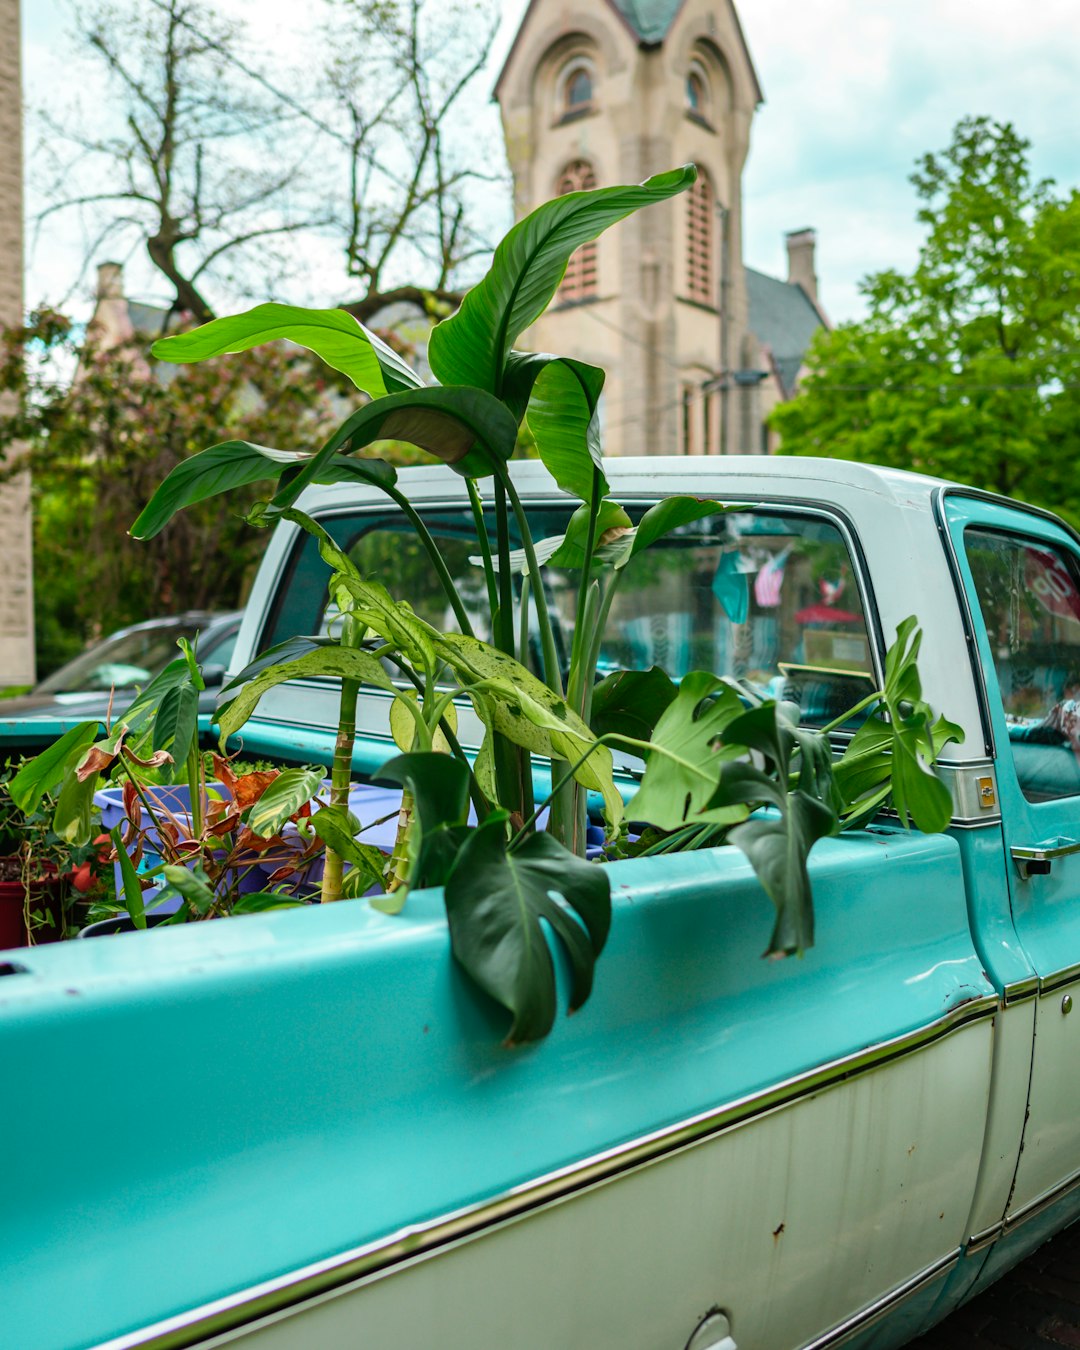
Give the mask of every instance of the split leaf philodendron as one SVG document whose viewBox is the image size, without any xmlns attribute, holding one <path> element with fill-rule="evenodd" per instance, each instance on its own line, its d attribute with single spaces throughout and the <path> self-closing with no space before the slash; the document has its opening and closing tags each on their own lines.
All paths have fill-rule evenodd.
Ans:
<svg viewBox="0 0 1080 1350">
<path fill-rule="evenodd" d="M 416 886 L 444 885 L 454 955 L 476 982 L 510 1012 L 512 1042 L 544 1036 L 555 1016 L 555 972 L 547 940 L 560 942 L 570 963 L 572 1010 L 586 1000 L 610 922 L 610 889 L 605 869 L 584 861 L 588 793 L 601 798 L 610 849 L 625 852 L 624 812 L 609 746 L 630 748 L 648 764 L 632 815 L 665 831 L 663 848 L 739 837 L 779 913 L 774 948 L 797 951 L 811 941 L 806 855 L 815 838 L 841 827 L 840 799 L 826 742 L 820 754 L 767 701 L 748 714 L 746 693 L 704 673 L 685 677 L 678 691 L 663 675 L 627 673 L 596 686 L 596 673 L 605 622 L 628 563 L 663 536 L 729 509 L 715 501 L 673 496 L 633 520 L 608 494 L 597 415 L 605 372 L 578 360 L 514 350 L 514 343 L 552 301 L 573 251 L 637 209 L 658 206 L 695 182 L 691 165 L 636 184 L 571 193 L 541 207 L 509 231 L 484 278 L 431 334 L 428 357 L 438 384 L 424 385 L 379 339 L 345 313 L 268 304 L 155 343 L 157 358 L 191 362 L 284 338 L 299 343 L 349 377 L 370 399 L 306 457 L 233 440 L 215 445 L 182 464 L 163 482 L 132 528 L 137 537 L 151 537 L 181 509 L 239 486 L 266 480 L 269 498 L 249 518 L 261 526 L 285 519 L 314 536 L 327 571 L 336 637 L 295 637 L 259 657 L 224 690 L 217 714 L 223 739 L 241 728 L 267 690 L 295 676 L 331 676 L 341 684 L 330 809 L 317 817 L 327 851 L 322 900 L 357 892 L 342 881 L 345 862 L 368 882 L 379 865 L 351 833 L 348 804 L 358 692 L 368 684 L 392 698 L 394 738 L 405 753 L 383 768 L 382 777 L 403 787 L 402 831 L 381 877 L 391 895 L 373 902 L 392 912 Z M 360 481 L 384 492 L 410 522 L 445 595 L 457 631 L 439 631 L 357 566 L 296 503 L 304 488 Z M 490 643 L 475 638 L 464 599 L 424 521 L 388 463 L 361 453 L 388 438 L 412 443 L 465 478 L 476 531 L 476 565 L 483 579 Z M 507 464 L 526 420 L 541 461 L 577 508 L 561 537 L 537 547 Z M 933 748 L 920 713 L 897 740 L 864 739 L 848 802 L 869 802 L 882 788 L 881 757 L 899 745 L 922 780 Z M 547 565 L 578 571 L 577 616 L 566 664 L 548 608 Z M 453 698 L 468 698 L 484 729 L 475 761 L 458 743 Z M 532 758 L 551 760 L 550 819 L 538 836 Z M 767 772 L 734 773 L 773 717 Z M 764 802 L 779 815 L 760 829 L 749 814 Z M 920 802 L 921 784 L 913 779 L 905 799 Z M 490 479 L 487 507 L 476 483 Z M 751 739 L 727 735 L 743 722 Z"/>
</svg>

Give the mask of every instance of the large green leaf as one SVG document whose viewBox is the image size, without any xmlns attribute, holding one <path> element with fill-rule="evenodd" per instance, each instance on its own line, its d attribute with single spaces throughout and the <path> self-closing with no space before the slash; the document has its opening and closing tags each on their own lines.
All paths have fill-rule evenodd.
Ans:
<svg viewBox="0 0 1080 1350">
<path fill-rule="evenodd" d="M 318 452 L 282 487 L 272 503 L 277 508 L 291 506 L 305 486 L 318 481 L 326 465 L 342 450 L 356 451 L 379 440 L 404 441 L 426 451 L 465 477 L 483 477 L 494 472 L 495 462 L 509 460 L 516 446 L 517 424 L 505 405 L 485 391 L 468 386 L 426 388 L 376 399 L 347 418 Z"/>
<path fill-rule="evenodd" d="M 553 567 L 578 569 L 594 562 L 599 548 L 602 553 L 609 546 L 599 543 L 610 530 L 616 538 L 632 528 L 630 517 L 622 506 L 608 498 L 599 503 L 596 513 L 592 557 L 586 558 L 590 517 L 594 508 L 589 504 L 584 504 L 575 510 L 558 547 L 545 560 Z"/>
<path fill-rule="evenodd" d="M 158 534 L 175 514 L 186 507 L 237 488 L 268 480 L 276 481 L 292 470 L 291 481 L 312 462 L 312 454 L 279 450 L 245 441 L 233 440 L 212 446 L 179 463 L 161 483 L 131 528 L 134 538 L 148 539 Z M 324 483 L 351 480 L 369 482 L 379 487 L 392 486 L 398 476 L 393 466 L 381 460 L 346 460 L 340 456 L 332 456 L 323 462 L 313 481 Z"/>
<path fill-rule="evenodd" d="M 576 766 L 572 775 L 582 786 L 603 795 L 607 819 L 615 827 L 623 816 L 623 801 L 614 783 L 611 751 L 598 741 L 584 721 L 571 710 L 568 704 L 519 662 L 479 640 L 459 634 L 439 634 L 433 631 L 435 647 L 454 671 L 485 725 L 534 755 L 547 758 L 556 757 Z"/>
<path fill-rule="evenodd" d="M 294 636 L 264 651 L 224 686 L 219 693 L 218 701 L 221 708 L 232 700 L 224 696 L 235 692 L 265 670 L 275 665 L 286 664 L 315 650 L 339 645 L 335 638 L 327 637 Z"/>
<path fill-rule="evenodd" d="M 677 695 L 660 717 L 649 744 L 648 759 L 642 782 L 630 805 L 631 817 L 671 831 L 699 821 L 720 824 L 746 819 L 746 807 L 734 806 L 724 811 L 709 808 L 718 784 L 723 763 L 745 752 L 741 745 L 725 745 L 727 727 L 744 713 L 743 705 L 737 694 L 718 677 L 698 670 L 682 678 Z"/>
<path fill-rule="evenodd" d="M 699 520 L 731 510 L 730 505 L 710 500 L 687 496 L 675 496 L 667 498 L 645 512 L 636 528 L 627 531 L 601 550 L 598 560 L 620 570 L 635 557 L 671 531 Z"/>
<path fill-rule="evenodd" d="M 286 340 L 312 351 L 333 368 L 345 374 L 358 388 L 373 397 L 423 385 L 421 379 L 388 345 L 342 309 L 318 310 L 267 302 L 241 314 L 217 318 L 189 332 L 163 338 L 154 343 L 151 351 L 156 358 L 175 363 L 199 362 L 226 354 L 239 353 L 267 342 Z"/>
<path fill-rule="evenodd" d="M 192 746 L 197 741 L 198 725 L 198 692 L 191 682 L 173 686 L 163 697 L 153 724 L 152 747 L 154 751 L 165 750 L 172 755 L 175 769 L 181 769 Z"/>
<path fill-rule="evenodd" d="M 18 808 L 28 814 L 35 810 L 44 795 L 54 790 L 81 759 L 97 736 L 101 724 L 95 720 L 81 723 L 70 729 L 39 755 L 23 764 L 9 784 L 9 793 Z"/>
<path fill-rule="evenodd" d="M 373 884 L 381 882 L 389 856 L 376 846 L 363 843 L 351 834 L 340 811 L 330 808 L 322 808 L 312 816 L 311 823 L 315 832 L 329 848 L 350 864 L 354 871 L 360 872 L 363 879 L 352 877 L 350 894 L 361 893 Z"/>
<path fill-rule="evenodd" d="M 600 441 L 598 406 L 606 374 L 601 368 L 566 358 L 512 351 L 507 358 L 502 397 L 518 420 L 527 412 L 528 425 L 534 437 L 538 455 L 560 488 L 584 502 L 591 501 L 595 490 L 598 497 L 606 497 L 609 487 L 603 472 L 603 456 Z"/>
<path fill-rule="evenodd" d="M 754 804 L 771 800 L 777 805 L 778 815 L 757 815 L 734 827 L 726 837 L 745 853 L 763 887 L 776 908 L 777 916 L 766 955 L 798 953 L 813 946 L 814 932 L 811 888 L 806 861 L 814 842 L 834 831 L 837 818 L 823 802 L 800 790 L 788 793 L 782 785 L 747 764 L 725 765 L 713 807 L 730 808 L 739 803 Z"/>
<path fill-rule="evenodd" d="M 857 730 L 836 769 L 836 778 L 844 803 L 847 827 L 864 823 L 890 796 L 904 826 L 912 823 L 925 833 L 945 830 L 953 813 L 951 794 L 945 784 L 934 774 L 931 765 L 946 743 L 963 740 L 962 728 L 942 718 L 935 719 L 929 704 L 923 699 L 917 660 L 922 638 L 915 616 L 910 616 L 899 625 L 896 639 L 887 652 L 882 703 Z"/>
<path fill-rule="evenodd" d="M 613 733 L 639 740 L 649 740 L 660 718 L 677 696 L 677 687 L 666 672 L 657 665 L 647 670 L 620 670 L 609 675 L 594 687 L 592 697 L 591 727 L 599 737 Z"/>
<path fill-rule="evenodd" d="M 317 794 L 322 786 L 323 770 L 295 768 L 283 771 L 269 785 L 250 809 L 246 823 L 253 833 L 264 838 L 271 838 Z"/>
<path fill-rule="evenodd" d="M 827 738 L 797 726 L 797 708 L 767 700 L 729 723 L 725 735 L 730 745 L 738 744 L 761 755 L 772 771 L 767 773 L 747 762 L 725 764 L 709 807 L 711 811 L 766 805 L 775 807 L 776 815 L 756 815 L 729 831 L 728 840 L 744 851 L 778 913 L 767 954 L 800 952 L 813 945 L 813 910 L 807 858 L 815 841 L 838 830 L 839 824 L 833 804 L 836 798 Z M 789 791 L 791 763 L 797 748 L 801 762 L 798 788 Z"/>
<path fill-rule="evenodd" d="M 109 833 L 116 854 L 121 875 L 122 895 L 126 909 L 136 929 L 146 929 L 145 912 L 141 886 L 137 872 L 124 846 L 121 827 L 117 825 Z"/>
<path fill-rule="evenodd" d="M 244 725 L 267 690 L 291 679 L 323 677 L 357 680 L 393 692 L 394 686 L 378 659 L 364 652 L 335 645 L 328 647 L 321 647 L 296 659 L 266 668 L 252 680 L 243 686 L 225 703 L 219 706 L 216 715 L 222 743 Z"/>
<path fill-rule="evenodd" d="M 691 165 L 655 176 L 640 185 L 617 186 L 567 194 L 542 205 L 513 228 L 498 245 L 488 275 L 467 294 L 458 313 L 437 326 L 431 334 L 428 355 L 433 372 L 444 385 L 472 383 L 495 394 L 503 394 L 504 368 L 516 338 L 543 313 L 561 282 L 568 260 L 577 248 L 634 211 L 677 194 L 695 182 L 696 169 Z"/>
<path fill-rule="evenodd" d="M 503 820 L 493 819 L 471 832 L 444 890 L 453 954 L 473 980 L 513 1015 L 507 1043 L 520 1043 L 544 1037 L 552 1027 L 557 1006 L 554 962 L 540 921 L 544 919 L 568 958 L 571 985 L 569 1011 L 582 1007 L 591 990 L 595 963 L 607 939 L 611 914 L 609 877 L 605 868 L 577 858 L 547 833 L 534 834 L 513 852 L 508 851 Z"/>
<path fill-rule="evenodd" d="M 334 582 L 335 592 L 347 597 L 350 613 L 407 658 L 412 665 L 421 671 L 436 664 L 435 650 L 431 638 L 431 627 L 418 617 L 407 603 L 394 600 L 382 583 L 338 576 Z M 340 598 L 338 603 L 345 608 Z"/>
<path fill-rule="evenodd" d="M 414 805 L 413 836 L 409 842 L 410 865 L 409 888 L 444 884 L 456 865 L 462 845 L 470 832 L 467 825 L 469 806 L 469 771 L 460 760 L 435 752 L 411 752 L 396 757 L 382 766 L 373 781 L 400 784 L 411 793 Z M 499 813 L 505 831 L 506 813 Z"/>
</svg>

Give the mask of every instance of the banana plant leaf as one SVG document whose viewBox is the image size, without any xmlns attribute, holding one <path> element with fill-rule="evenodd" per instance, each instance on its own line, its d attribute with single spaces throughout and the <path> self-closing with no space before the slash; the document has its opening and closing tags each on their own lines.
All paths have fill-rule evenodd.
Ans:
<svg viewBox="0 0 1080 1350">
<path fill-rule="evenodd" d="M 444 890 L 453 954 L 471 978 L 512 1015 L 507 1044 L 517 1044 L 541 1038 L 551 1030 L 556 1012 L 555 964 L 541 922 L 545 922 L 567 958 L 570 974 L 570 1013 L 583 1006 L 591 991 L 595 964 L 607 939 L 611 918 L 610 882 L 606 869 L 576 857 L 545 832 L 531 835 L 513 852 L 507 846 L 505 813 L 497 813 L 468 834 Z"/>
<path fill-rule="evenodd" d="M 373 398 L 422 385 L 418 376 L 389 346 L 347 312 L 339 309 L 320 310 L 267 302 L 241 314 L 217 318 L 189 332 L 165 337 L 152 344 L 153 356 L 172 363 L 196 362 L 245 351 L 267 342 L 286 340 L 312 351 L 329 365 L 347 376 L 355 386 Z"/>
<path fill-rule="evenodd" d="M 502 397 L 517 419 L 526 416 L 539 456 L 561 489 L 586 502 L 606 497 L 609 489 L 603 470 L 603 456 L 600 441 L 598 407 L 606 372 L 589 364 L 565 358 L 513 351 L 508 355 Z"/>
<path fill-rule="evenodd" d="M 615 186 L 567 194 L 542 205 L 514 227 L 499 244 L 489 271 L 482 281 L 468 292 L 459 312 L 433 329 L 427 352 L 433 373 L 444 385 L 473 384 L 502 397 L 506 362 L 517 338 L 543 313 L 561 282 L 568 260 L 578 247 L 639 208 L 665 200 L 689 187 L 697 177 L 693 164 L 652 177 L 640 185 Z"/>
<path fill-rule="evenodd" d="M 159 533 L 175 514 L 186 507 L 241 487 L 264 481 L 277 481 L 284 475 L 294 477 L 311 462 L 313 455 L 281 450 L 233 439 L 212 446 L 179 463 L 161 483 L 131 528 L 134 538 L 149 539 Z M 377 459 L 355 461 L 334 455 L 322 465 L 314 481 L 324 483 L 359 479 L 381 487 L 393 486 L 397 476 L 394 466 Z"/>
<path fill-rule="evenodd" d="M 598 551 L 597 560 L 620 571 L 635 557 L 671 531 L 696 521 L 733 510 L 729 504 L 688 496 L 672 496 L 645 512 L 638 524 Z"/>
<path fill-rule="evenodd" d="M 343 449 L 353 452 L 380 440 L 401 440 L 422 449 L 466 477 L 482 477 L 494 473 L 496 463 L 510 460 L 517 441 L 517 424 L 505 405 L 483 390 L 463 385 L 451 387 L 427 387 L 376 399 L 347 418 L 329 440 L 278 492 L 272 504 L 278 509 L 291 506 L 305 487 L 318 482 L 325 466 Z"/>
</svg>

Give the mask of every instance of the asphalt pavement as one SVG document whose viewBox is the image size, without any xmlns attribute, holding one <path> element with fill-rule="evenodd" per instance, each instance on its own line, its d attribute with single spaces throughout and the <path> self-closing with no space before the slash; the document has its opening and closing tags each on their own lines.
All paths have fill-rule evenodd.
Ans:
<svg viewBox="0 0 1080 1350">
<path fill-rule="evenodd" d="M 928 1333 L 909 1344 L 908 1350 L 1061 1350 L 1061 1346 L 1080 1349 L 1080 1222 L 1051 1240 L 975 1300 L 956 1312 Z"/>
</svg>

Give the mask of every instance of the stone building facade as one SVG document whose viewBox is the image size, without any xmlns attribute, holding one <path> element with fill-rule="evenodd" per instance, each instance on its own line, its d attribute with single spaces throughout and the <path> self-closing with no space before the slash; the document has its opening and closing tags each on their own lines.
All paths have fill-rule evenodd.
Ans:
<svg viewBox="0 0 1080 1350">
<path fill-rule="evenodd" d="M 0 0 L 0 325 L 17 326 L 23 323 L 23 234 L 22 105 L 19 0 Z M 35 680 L 32 571 L 32 527 L 28 476 L 0 485 L 0 550 L 5 574 L 0 596 L 0 687 L 28 684 Z"/>
<path fill-rule="evenodd" d="M 771 448 L 763 419 L 778 400 L 792 396 L 808 338 L 825 321 L 817 302 L 812 230 L 788 235 L 789 277 L 779 281 L 742 266 L 742 173 L 762 92 L 732 0 L 531 0 L 496 85 L 519 217 L 555 194 L 612 183 L 634 182 L 688 161 L 698 166 L 698 182 L 686 194 L 632 216 L 573 256 L 553 307 L 525 336 L 522 345 L 592 361 L 608 369 L 602 414 L 605 449 L 612 454 L 759 452 Z"/>
</svg>

